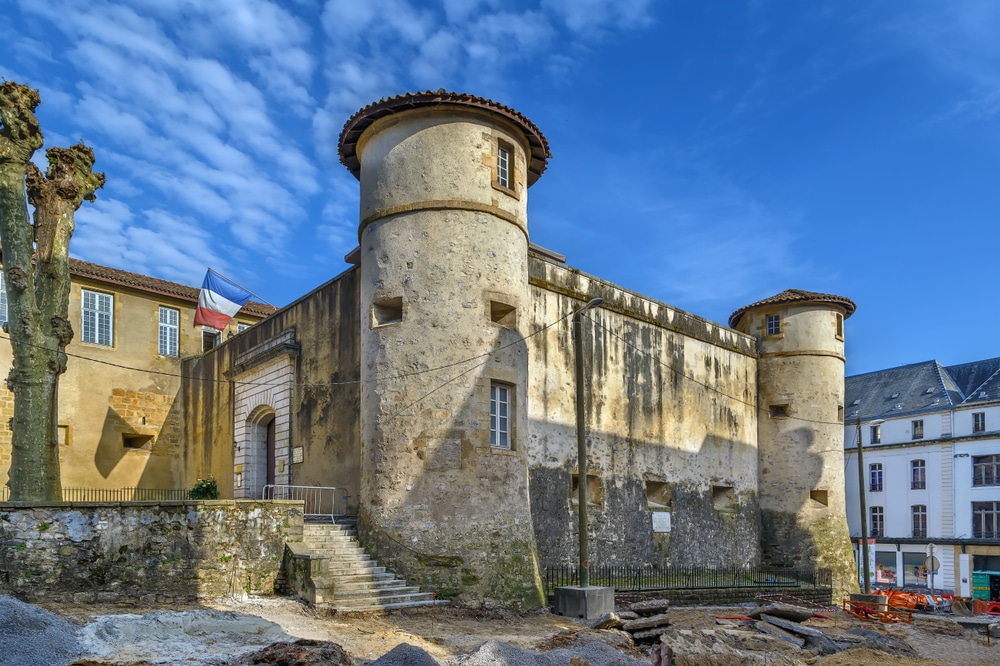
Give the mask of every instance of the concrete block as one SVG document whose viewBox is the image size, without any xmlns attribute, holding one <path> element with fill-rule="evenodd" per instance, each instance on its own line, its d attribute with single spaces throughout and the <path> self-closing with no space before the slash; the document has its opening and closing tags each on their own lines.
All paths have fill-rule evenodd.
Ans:
<svg viewBox="0 0 1000 666">
<path fill-rule="evenodd" d="M 590 587 L 566 586 L 555 589 L 555 603 L 556 613 L 564 616 L 591 620 L 599 617 L 614 610 L 614 588 L 608 587 Z"/>
</svg>

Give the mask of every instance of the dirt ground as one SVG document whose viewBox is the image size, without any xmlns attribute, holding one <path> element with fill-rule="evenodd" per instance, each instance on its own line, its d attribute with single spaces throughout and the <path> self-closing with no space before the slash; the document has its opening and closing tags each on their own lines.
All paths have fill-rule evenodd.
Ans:
<svg viewBox="0 0 1000 666">
<path fill-rule="evenodd" d="M 506 611 L 461 609 L 441 606 L 373 614 L 346 615 L 321 611 L 290 599 L 278 598 L 252 598 L 247 600 L 218 599 L 195 606 L 153 609 L 118 606 L 77 606 L 57 604 L 42 604 L 48 609 L 81 624 L 103 615 L 140 614 L 155 610 L 206 610 L 233 611 L 262 618 L 277 625 L 290 636 L 338 643 L 362 664 L 377 659 L 401 643 L 419 646 L 442 661 L 471 652 L 485 641 L 493 639 L 523 648 L 547 649 L 553 645 L 553 637 L 564 632 L 586 632 L 584 622 L 559 616 L 544 610 L 522 615 Z M 830 619 L 813 619 L 807 623 L 831 634 L 846 633 L 848 629 L 862 627 L 902 641 L 911 647 L 917 656 L 895 656 L 867 649 L 854 649 L 826 657 L 802 659 L 792 651 L 782 652 L 782 658 L 764 656 L 762 663 L 810 663 L 822 666 L 872 665 L 885 666 L 995 666 L 1000 665 L 1000 645 L 988 646 L 984 633 L 960 628 L 949 620 L 917 615 L 912 625 L 865 623 L 841 613 L 833 613 Z M 719 628 L 716 616 L 741 614 L 746 609 L 713 607 L 679 608 L 669 610 L 673 632 L 691 632 L 704 642 Z M 743 663 L 720 655 L 716 658 L 678 654 L 677 665 Z"/>
</svg>

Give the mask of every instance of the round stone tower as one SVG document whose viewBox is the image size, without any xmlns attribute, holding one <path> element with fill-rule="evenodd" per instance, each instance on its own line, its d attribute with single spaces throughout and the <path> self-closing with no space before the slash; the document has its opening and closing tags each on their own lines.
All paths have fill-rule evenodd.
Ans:
<svg viewBox="0 0 1000 666">
<path fill-rule="evenodd" d="M 762 550 L 765 563 L 774 566 L 831 568 L 835 600 L 857 590 L 858 584 L 846 518 L 844 452 L 844 320 L 855 312 L 855 304 L 845 297 L 798 290 L 788 290 L 738 310 L 729 319 L 730 326 L 755 337 L 758 342 L 758 427 L 759 495 L 762 523 Z"/>
<path fill-rule="evenodd" d="M 492 602 L 519 608 L 538 607 L 543 601 L 529 502 L 524 439 L 526 432 L 528 274 L 527 191 L 545 169 L 549 154 L 546 140 L 532 122 L 514 110 L 481 97 L 439 91 L 396 96 L 364 107 L 346 123 L 338 144 L 342 163 L 360 180 L 360 331 L 362 475 L 360 487 L 359 531 L 363 542 L 385 563 L 412 582 L 437 590 L 441 597 Z"/>
</svg>

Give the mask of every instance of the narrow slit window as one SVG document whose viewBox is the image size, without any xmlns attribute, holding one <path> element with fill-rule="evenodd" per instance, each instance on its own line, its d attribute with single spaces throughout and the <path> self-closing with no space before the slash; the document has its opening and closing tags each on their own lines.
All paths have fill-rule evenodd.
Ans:
<svg viewBox="0 0 1000 666">
<path fill-rule="evenodd" d="M 822 489 L 813 489 L 810 493 L 810 499 L 820 505 L 824 506 L 828 506 L 829 502 L 829 494 L 828 490 Z"/>
<path fill-rule="evenodd" d="M 504 188 L 511 189 L 510 165 L 511 157 L 511 151 L 509 146 L 502 142 L 498 142 L 497 157 L 497 184 Z"/>
<path fill-rule="evenodd" d="M 786 404 L 781 404 L 779 405 L 770 405 L 768 408 L 768 414 L 770 418 L 786 418 L 790 416 L 790 405 Z"/>
<path fill-rule="evenodd" d="M 490 387 L 490 447 L 501 449 L 511 449 L 510 403 L 511 393 L 510 387 L 500 384 L 492 383 Z"/>
</svg>

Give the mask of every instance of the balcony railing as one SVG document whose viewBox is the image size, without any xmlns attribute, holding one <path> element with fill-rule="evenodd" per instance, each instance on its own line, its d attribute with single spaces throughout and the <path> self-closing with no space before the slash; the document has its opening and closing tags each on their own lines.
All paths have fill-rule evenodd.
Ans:
<svg viewBox="0 0 1000 666">
<path fill-rule="evenodd" d="M 119 487 L 121 488 L 62 488 L 62 502 L 120 502 L 143 501 L 180 501 L 189 499 L 188 489 L 164 488 Z M 9 487 L 3 485 L 0 489 L 0 501 L 4 502 L 9 501 L 10 493 Z"/>
</svg>

